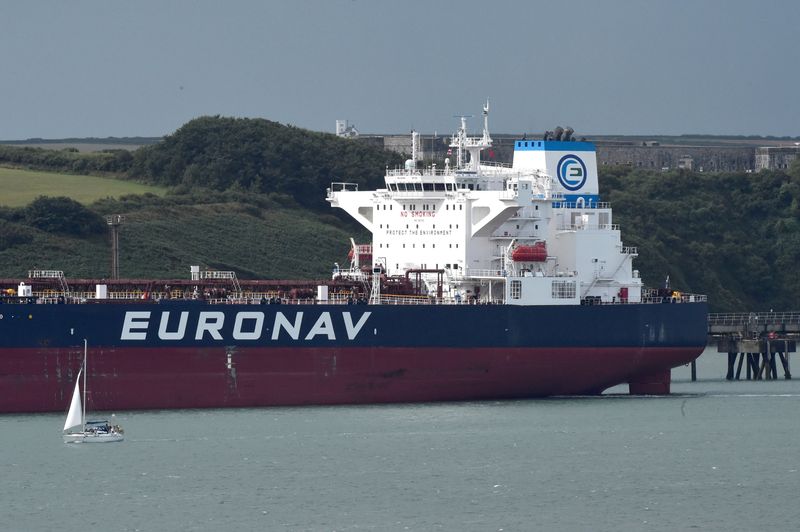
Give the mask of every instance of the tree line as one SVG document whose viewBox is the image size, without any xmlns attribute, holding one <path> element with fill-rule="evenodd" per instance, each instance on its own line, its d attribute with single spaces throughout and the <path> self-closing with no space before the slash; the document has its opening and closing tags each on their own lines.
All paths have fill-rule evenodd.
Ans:
<svg viewBox="0 0 800 532">
<path fill-rule="evenodd" d="M 800 158 L 786 171 L 764 171 L 757 173 L 707 173 L 683 171 L 660 172 L 626 168 L 602 169 L 600 179 L 602 196 L 614 206 L 615 223 L 619 223 L 625 244 L 639 247 L 639 256 L 634 263 L 648 286 L 661 286 L 669 275 L 673 287 L 708 294 L 714 310 L 743 310 L 796 309 L 800 300 L 800 279 L 795 272 L 800 258 Z"/>
</svg>

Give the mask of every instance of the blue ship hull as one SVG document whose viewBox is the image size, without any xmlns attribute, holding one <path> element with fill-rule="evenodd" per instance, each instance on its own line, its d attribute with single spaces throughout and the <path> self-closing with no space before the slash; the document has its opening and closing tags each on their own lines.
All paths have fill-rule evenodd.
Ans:
<svg viewBox="0 0 800 532">
<path fill-rule="evenodd" d="M 50 305 L 0 304 L 0 412 L 60 411 L 66 408 L 82 358 L 83 338 L 88 340 L 91 355 L 89 403 L 95 408 L 112 409 L 224 407 L 491 399 L 599 393 L 608 387 L 628 382 L 632 391 L 665 393 L 669 391 L 669 369 L 693 361 L 705 348 L 707 337 L 707 303 L 597 305 L 593 306 L 432 305 L 215 305 L 202 302 L 165 300 L 160 303 L 101 303 Z"/>
</svg>

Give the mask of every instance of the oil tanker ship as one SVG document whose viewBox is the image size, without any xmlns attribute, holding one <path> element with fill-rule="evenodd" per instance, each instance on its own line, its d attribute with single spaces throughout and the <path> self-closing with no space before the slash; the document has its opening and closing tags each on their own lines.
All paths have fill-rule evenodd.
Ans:
<svg viewBox="0 0 800 532">
<path fill-rule="evenodd" d="M 384 188 L 365 191 L 350 183 L 332 183 L 326 195 L 332 206 L 343 209 L 373 234 L 371 244 L 351 243 L 350 266 L 334 268 L 332 278 L 322 281 L 239 281 L 235 273 L 191 268 L 188 278 L 156 281 L 67 279 L 61 271 L 33 270 L 26 279 L 0 280 L 8 294 L 0 303 L 0 413 L 66 410 L 87 340 L 92 363 L 88 369 L 93 384 L 87 399 L 92 410 L 159 409 L 476 400 L 595 394 L 625 382 L 633 394 L 669 394 L 671 368 L 693 361 L 706 346 L 707 303 L 704 296 L 644 287 L 632 263 L 638 250 L 623 245 L 609 205 L 599 200 L 595 146 L 559 128 L 542 139 L 515 141 L 512 165 L 481 162 L 481 152 L 492 146 L 486 103 L 481 136 L 469 137 L 465 117 L 450 142 L 451 153 L 442 166 L 420 166 L 417 135 L 412 132 L 412 156 L 402 168 L 387 169 Z"/>
</svg>

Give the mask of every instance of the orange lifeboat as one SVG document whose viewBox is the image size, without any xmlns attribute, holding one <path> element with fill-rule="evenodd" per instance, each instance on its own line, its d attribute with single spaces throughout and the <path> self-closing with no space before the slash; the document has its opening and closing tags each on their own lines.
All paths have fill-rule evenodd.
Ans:
<svg viewBox="0 0 800 532">
<path fill-rule="evenodd" d="M 547 258 L 547 251 L 545 242 L 536 242 L 533 246 L 525 245 L 518 245 L 512 252 L 511 259 L 516 262 L 544 262 Z"/>
<path fill-rule="evenodd" d="M 369 265 L 372 263 L 372 245 L 357 245 L 356 250 L 358 254 L 358 258 L 360 266 Z M 354 249 L 355 248 L 351 247 L 348 253 L 348 260 L 353 262 L 354 254 Z"/>
</svg>

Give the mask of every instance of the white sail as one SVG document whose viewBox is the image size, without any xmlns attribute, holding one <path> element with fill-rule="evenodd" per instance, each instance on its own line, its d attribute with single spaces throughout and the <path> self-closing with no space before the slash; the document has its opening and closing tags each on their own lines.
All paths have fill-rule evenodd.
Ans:
<svg viewBox="0 0 800 532">
<path fill-rule="evenodd" d="M 72 399 L 63 430 L 66 430 L 75 426 L 83 424 L 83 416 L 79 383 L 80 381 L 81 371 L 79 371 Z"/>
</svg>

